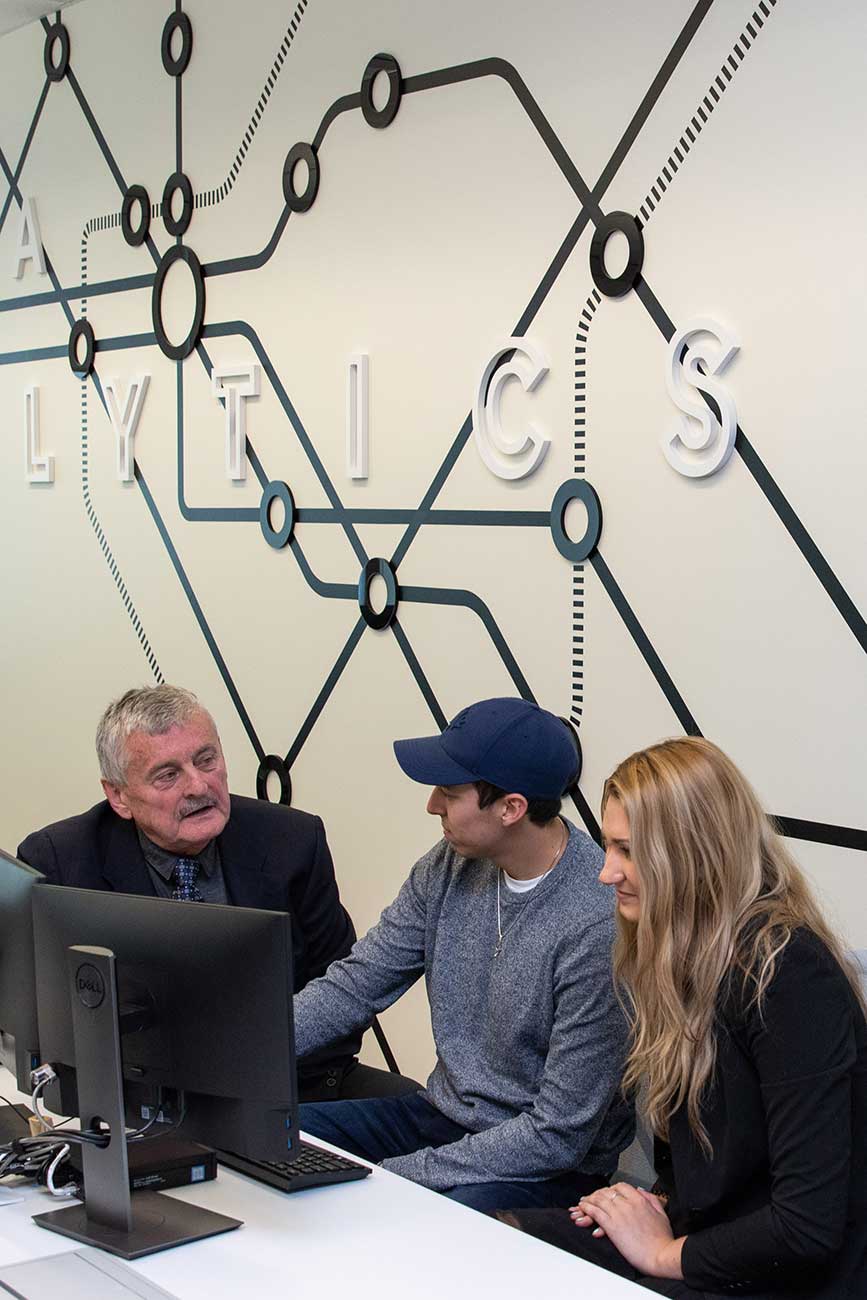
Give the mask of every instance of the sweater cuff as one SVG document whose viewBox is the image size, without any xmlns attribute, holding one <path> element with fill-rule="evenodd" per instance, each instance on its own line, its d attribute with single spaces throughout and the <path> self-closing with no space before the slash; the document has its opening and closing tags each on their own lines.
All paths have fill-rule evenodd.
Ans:
<svg viewBox="0 0 867 1300">
<path fill-rule="evenodd" d="M 429 1149 L 423 1149 L 406 1155 L 385 1158 L 380 1162 L 380 1166 L 392 1173 L 405 1178 L 429 1189 L 438 1191 L 445 1190 L 450 1187 L 450 1183 L 440 1183 L 435 1177 L 431 1178 L 430 1173 L 425 1167 L 428 1163 L 423 1159 Z"/>
</svg>

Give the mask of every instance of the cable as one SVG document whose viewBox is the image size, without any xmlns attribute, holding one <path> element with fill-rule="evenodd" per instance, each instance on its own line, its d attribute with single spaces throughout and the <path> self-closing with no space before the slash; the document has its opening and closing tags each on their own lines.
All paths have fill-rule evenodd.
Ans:
<svg viewBox="0 0 867 1300">
<path fill-rule="evenodd" d="M 41 1105 L 41 1095 L 50 1080 L 46 1080 L 37 1084 L 32 1095 L 32 1104 L 35 1113 L 45 1126 L 52 1127 L 51 1119 L 43 1112 Z"/>
<path fill-rule="evenodd" d="M 186 1105 L 184 1104 L 177 1119 L 162 1132 L 145 1135 L 146 1131 L 154 1121 L 150 1121 L 145 1128 L 127 1137 L 129 1141 L 138 1140 L 147 1140 L 159 1137 L 163 1137 L 177 1130 L 184 1122 L 186 1115 Z"/>
<path fill-rule="evenodd" d="M 55 1132 L 62 1128 L 66 1125 L 73 1122 L 77 1117 L 71 1116 L 52 1124 L 52 1131 Z"/>
<path fill-rule="evenodd" d="M 55 1174 L 69 1156 L 72 1145 L 106 1147 L 110 1141 L 111 1133 L 91 1131 L 66 1131 L 61 1134 L 41 1107 L 43 1090 L 58 1077 L 51 1064 L 41 1064 L 31 1075 L 32 1093 L 31 1102 L 35 1114 L 45 1127 L 38 1135 L 18 1137 L 0 1148 L 0 1179 L 11 1176 L 35 1179 L 45 1184 L 53 1196 L 66 1198 L 80 1195 L 81 1187 L 73 1180 L 60 1187 L 55 1184 Z M 151 1119 L 139 1129 L 124 1135 L 128 1143 L 164 1136 L 177 1130 L 185 1121 L 187 1104 L 183 1100 L 177 1120 L 159 1132 L 151 1132 L 162 1114 L 162 1104 L 158 1104 Z M 61 1120 L 62 1126 L 70 1123 L 74 1117 Z M 23 1119 L 27 1119 L 22 1112 L 16 1111 Z"/>
<path fill-rule="evenodd" d="M 141 1139 L 146 1135 L 159 1118 L 162 1110 L 157 1106 L 152 1117 L 142 1128 L 126 1134 L 126 1138 L 127 1142 Z"/>
<path fill-rule="evenodd" d="M 54 1174 L 60 1164 L 68 1157 L 70 1150 L 69 1145 L 64 1145 L 52 1160 L 47 1169 L 45 1181 L 51 1195 L 60 1198 L 69 1198 L 79 1195 L 79 1188 L 73 1181 L 59 1188 L 54 1185 Z"/>
<path fill-rule="evenodd" d="M 33 1085 L 32 1102 L 34 1112 L 46 1127 L 55 1131 L 62 1125 L 70 1123 L 73 1117 L 69 1117 L 56 1124 L 43 1111 L 41 1105 L 41 1097 L 46 1086 L 57 1078 L 56 1072 L 50 1064 L 43 1063 L 31 1073 L 31 1081 Z M 161 1108 L 158 1104 L 155 1114 L 142 1128 L 126 1135 L 126 1141 L 138 1140 L 144 1137 L 158 1120 Z M 104 1135 L 93 1135 L 85 1132 L 80 1136 L 93 1140 L 98 1140 L 100 1145 L 107 1145 L 108 1137 Z M 170 1132 L 181 1124 L 187 1110 L 184 1105 L 180 1118 L 165 1132 Z M 155 1134 L 151 1136 L 161 1136 L 161 1134 Z"/>
<path fill-rule="evenodd" d="M 58 1187 L 55 1181 L 56 1172 L 60 1166 L 68 1157 L 70 1148 L 67 1144 L 57 1150 L 55 1146 L 45 1147 L 23 1155 L 14 1152 L 10 1153 L 0 1161 L 0 1180 L 10 1176 L 38 1181 L 46 1185 L 54 1196 L 67 1198 L 79 1194 L 78 1183 L 70 1182 L 63 1187 Z"/>
<path fill-rule="evenodd" d="M 33 1178 L 39 1177 L 45 1166 L 53 1160 L 56 1151 L 56 1146 L 45 1144 L 19 1148 L 13 1143 L 13 1148 L 0 1159 L 0 1178 L 12 1175 Z"/>
<path fill-rule="evenodd" d="M 82 1144 L 89 1142 L 101 1146 L 106 1146 L 110 1139 L 110 1135 L 85 1131 L 78 1133 L 71 1132 L 63 1134 L 60 1138 L 53 1139 L 49 1136 L 61 1125 L 55 1125 L 51 1117 L 45 1114 L 41 1105 L 42 1094 L 47 1085 L 57 1079 L 58 1075 L 50 1063 L 42 1063 L 32 1071 L 30 1077 L 33 1088 L 31 1100 L 34 1112 L 41 1121 L 46 1131 L 38 1137 L 42 1140 L 67 1141 Z M 75 1117 L 69 1117 L 61 1121 L 62 1125 L 68 1124 Z"/>
<path fill-rule="evenodd" d="M 177 1119 L 165 1128 L 153 1133 L 148 1132 L 161 1117 L 165 1106 L 163 1089 L 161 1087 L 158 1092 L 158 1099 L 154 1109 L 154 1113 L 150 1120 L 142 1127 L 132 1132 L 127 1132 L 126 1137 L 127 1142 L 137 1141 L 162 1137 L 178 1129 L 184 1121 L 187 1109 L 184 1091 L 178 1090 L 177 1095 L 180 1106 L 180 1112 Z"/>
<path fill-rule="evenodd" d="M 55 1136 L 53 1130 L 48 1130 L 33 1139 L 18 1139 L 19 1143 L 29 1141 L 50 1143 L 54 1145 L 66 1143 L 71 1143 L 79 1145 L 93 1145 L 104 1149 L 110 1142 L 110 1134 L 87 1131 L 68 1131 Z"/>
</svg>

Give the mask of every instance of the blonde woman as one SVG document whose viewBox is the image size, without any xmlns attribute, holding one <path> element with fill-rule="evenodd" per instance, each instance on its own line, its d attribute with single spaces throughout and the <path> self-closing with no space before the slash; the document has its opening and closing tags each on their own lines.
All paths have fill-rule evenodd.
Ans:
<svg viewBox="0 0 867 1300">
<path fill-rule="evenodd" d="M 859 980 L 816 906 L 809 888 L 741 773 L 716 746 L 700 738 L 666 741 L 624 760 L 606 783 L 603 796 L 604 867 L 599 878 L 615 890 L 618 914 L 614 972 L 633 1030 L 624 1087 L 645 1085 L 647 1118 L 656 1136 L 658 1182 L 653 1195 L 621 1183 L 592 1192 L 569 1211 L 517 1210 L 501 1218 L 670 1297 L 753 1296 L 841 1300 L 867 1297 L 867 1024 Z"/>
</svg>

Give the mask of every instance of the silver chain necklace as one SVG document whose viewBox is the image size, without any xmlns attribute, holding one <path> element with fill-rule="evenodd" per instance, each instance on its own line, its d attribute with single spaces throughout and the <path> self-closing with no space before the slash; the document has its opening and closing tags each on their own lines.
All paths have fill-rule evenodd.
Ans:
<svg viewBox="0 0 867 1300">
<path fill-rule="evenodd" d="M 501 921 L 501 880 L 502 870 L 498 867 L 497 884 L 497 940 L 493 952 L 494 959 L 501 955 L 504 937 L 520 918 L 525 914 L 526 906 L 522 907 L 507 925 L 504 932 Z M 557 863 L 565 849 L 569 839 L 569 833 L 562 820 L 560 824 L 565 837 L 558 845 L 552 860 L 544 875 L 551 871 Z"/>
</svg>

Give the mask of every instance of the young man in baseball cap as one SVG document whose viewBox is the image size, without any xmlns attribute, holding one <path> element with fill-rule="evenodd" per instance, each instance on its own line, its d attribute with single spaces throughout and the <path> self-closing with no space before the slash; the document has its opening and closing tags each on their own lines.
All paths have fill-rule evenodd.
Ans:
<svg viewBox="0 0 867 1300">
<path fill-rule="evenodd" d="M 476 1209 L 570 1203 L 608 1178 L 632 1134 L 632 1113 L 619 1091 L 626 1036 L 625 1021 L 614 993 L 610 968 L 614 926 L 610 892 L 597 881 L 604 854 L 590 838 L 560 815 L 561 797 L 577 777 L 578 751 L 569 725 L 527 700 L 500 697 L 464 708 L 441 735 L 398 741 L 393 745 L 398 762 L 409 778 L 432 787 L 426 810 L 441 820 L 442 838 L 414 867 L 395 900 L 363 939 L 295 998 L 296 1045 L 299 1057 L 367 1023 L 425 974 L 438 1060 L 424 1090 L 409 1096 L 302 1105 L 301 1128 Z"/>
</svg>

